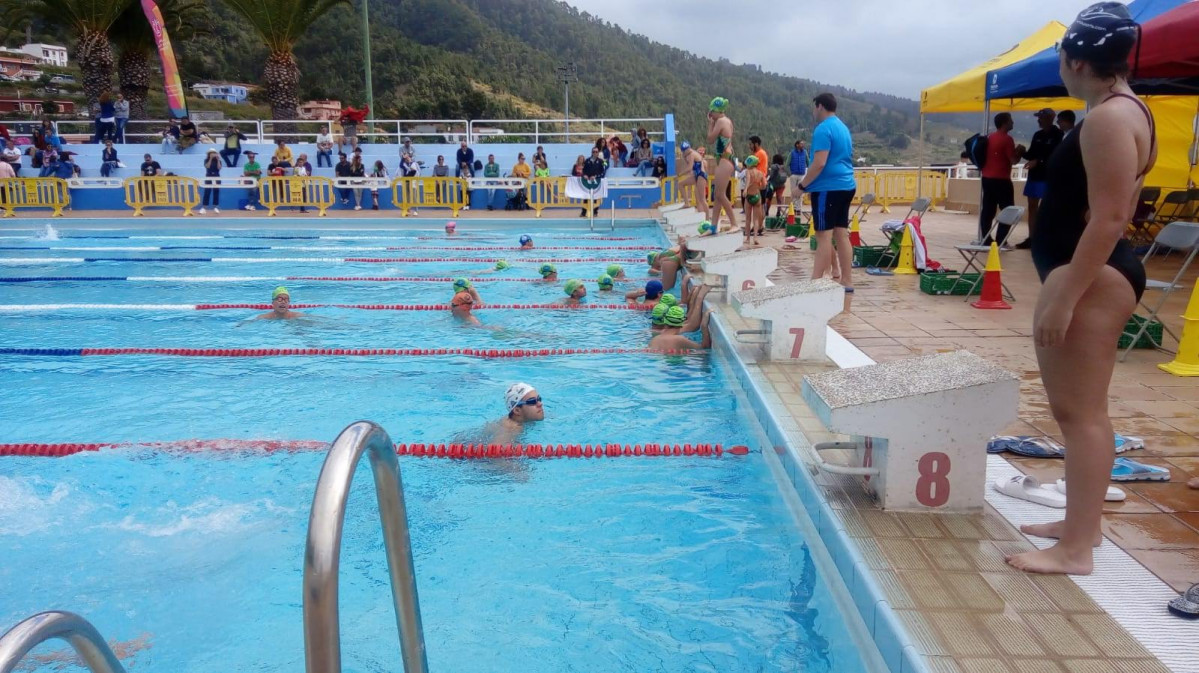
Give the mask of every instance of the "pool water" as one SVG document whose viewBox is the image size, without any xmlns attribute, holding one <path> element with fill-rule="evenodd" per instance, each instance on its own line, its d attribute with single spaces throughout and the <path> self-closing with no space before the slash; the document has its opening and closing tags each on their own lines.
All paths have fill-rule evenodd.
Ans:
<svg viewBox="0 0 1199 673">
<path fill-rule="evenodd" d="M 849 630 L 767 465 L 752 415 L 720 356 L 623 354 L 487 360 L 465 357 L 46 357 L 0 354 L 0 442 L 146 442 L 197 439 L 329 440 L 355 419 L 375 420 L 398 442 L 444 442 L 469 436 L 504 413 L 503 392 L 514 381 L 529 381 L 545 399 L 546 420 L 525 431 L 524 441 L 542 443 L 705 443 L 750 446 L 749 456 L 485 461 L 401 458 L 430 671 L 865 671 Z M 302 669 L 301 572 L 309 506 L 324 454 L 320 451 L 245 451 L 231 441 L 226 449 L 176 452 L 136 446 L 59 458 L 0 458 L 0 537 L 6 544 L 0 571 L 0 629 L 45 608 L 77 611 L 133 654 L 124 662 L 133 671 L 293 671 Z M 0 277 L 175 277 L 171 280 L 0 282 L 0 347 L 367 348 L 642 348 L 648 341 L 647 316 L 636 310 L 479 310 L 484 328 L 465 327 L 445 312 L 312 308 L 309 322 L 247 321 L 257 310 L 21 309 L 25 305 L 267 303 L 273 286 L 286 283 L 295 303 L 442 304 L 451 296 L 449 283 L 272 280 L 292 276 L 444 277 L 488 267 L 470 260 L 502 256 L 516 267 L 495 277 L 536 277 L 531 258 L 584 259 L 559 265 L 560 277 L 588 279 L 589 303 L 622 303 L 620 293 L 601 299 L 592 281 L 612 258 L 645 257 L 639 250 L 471 251 L 439 249 L 439 231 L 360 232 L 402 249 L 369 255 L 443 259 L 427 263 L 16 262 L 19 258 L 193 256 L 195 251 L 80 253 L 60 247 L 180 246 L 180 237 L 214 232 L 146 231 L 133 239 L 4 239 L 4 246 L 45 246 L 51 250 L 0 250 Z M 342 652 L 346 671 L 395 671 L 400 659 L 373 486 L 363 466 L 348 504 L 341 568 Z M 486 303 L 546 304 L 564 298 L 559 283 L 489 281 L 476 284 Z M 589 240 L 586 232 L 538 229 L 538 240 L 589 247 L 663 245 L 656 227 L 619 230 L 632 241 Z M 328 236 L 283 243 L 340 247 L 370 244 L 343 231 L 240 232 L 230 236 Z M 357 251 L 214 251 L 225 257 L 352 257 Z M 520 231 L 461 233 L 449 245 L 505 245 Z M 200 244 L 262 245 L 264 238 L 227 238 Z M 645 264 L 624 263 L 631 276 L 645 276 Z"/>
</svg>

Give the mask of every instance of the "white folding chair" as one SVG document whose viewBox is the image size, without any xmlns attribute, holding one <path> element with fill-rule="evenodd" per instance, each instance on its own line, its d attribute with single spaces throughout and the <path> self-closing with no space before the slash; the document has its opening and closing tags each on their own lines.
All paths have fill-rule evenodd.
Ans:
<svg viewBox="0 0 1199 673">
<path fill-rule="evenodd" d="M 979 263 L 979 256 L 985 256 L 989 254 L 990 246 L 978 244 L 954 245 L 966 262 L 966 266 L 956 279 L 950 290 L 952 295 L 958 284 L 968 282 L 964 278 L 967 273 L 975 272 L 977 276 L 966 295 L 966 301 L 970 300 L 974 291 L 982 280 L 984 269 Z M 994 220 L 985 240 L 995 240 L 1002 252 L 1008 239 L 1023 216 L 1025 208 L 1020 206 L 1010 206 L 1003 209 Z M 1005 298 L 1014 301 L 1014 297 L 1006 285 L 1001 283 Z M 1007 231 L 1002 240 L 997 238 L 998 229 L 1002 225 L 1007 226 Z"/>
<path fill-rule="evenodd" d="M 1199 252 L 1199 224 L 1175 221 L 1168 224 L 1159 231 L 1142 261 L 1146 264 L 1152 256 L 1164 248 L 1168 251 L 1178 251 L 1186 255 L 1174 278 L 1170 282 L 1150 279 L 1146 280 L 1146 290 L 1156 290 L 1161 292 L 1160 299 L 1151 307 L 1142 299 L 1138 307 L 1147 310 L 1148 316 L 1135 315 L 1145 320 L 1139 321 L 1139 328 L 1132 332 L 1125 329 L 1124 336 L 1130 336 L 1131 340 L 1119 359 L 1123 361 L 1152 323 L 1172 292 L 1183 287 L 1180 282 L 1191 263 Z M 1179 342 L 1179 336 L 1163 324 L 1164 331 Z M 1156 347 L 1161 349 L 1164 343 L 1156 343 Z"/>
</svg>

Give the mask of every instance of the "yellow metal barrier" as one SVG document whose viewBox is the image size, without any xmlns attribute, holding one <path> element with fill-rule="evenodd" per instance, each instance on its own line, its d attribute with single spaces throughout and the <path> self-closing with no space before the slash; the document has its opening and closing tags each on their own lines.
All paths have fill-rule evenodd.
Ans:
<svg viewBox="0 0 1199 673">
<path fill-rule="evenodd" d="M 921 196 L 930 198 L 931 204 L 930 209 L 934 209 L 937 204 L 944 201 L 948 195 L 948 181 L 945 173 L 928 170 L 919 171 L 914 170 L 880 170 L 874 176 L 874 191 L 877 200 L 882 207 L 884 213 L 890 212 L 890 204 L 898 204 L 911 203 Z"/>
<path fill-rule="evenodd" d="M 529 193 L 529 205 L 536 211 L 536 216 L 540 217 L 543 209 L 549 207 L 587 207 L 589 200 L 570 198 L 566 196 L 567 176 L 544 178 L 534 178 L 530 180 Z"/>
<path fill-rule="evenodd" d="M 453 216 L 457 216 L 466 203 L 467 182 L 465 178 L 439 177 L 405 177 L 396 179 L 392 184 L 393 204 L 400 209 L 402 216 L 407 216 L 410 210 L 421 208 L 449 208 Z"/>
<path fill-rule="evenodd" d="M 6 218 L 14 216 L 16 208 L 52 208 L 54 217 L 61 217 L 63 208 L 70 204 L 70 194 L 67 182 L 61 178 L 47 177 L 45 178 L 8 178 L 0 179 L 0 208 L 4 209 Z"/>
<path fill-rule="evenodd" d="M 320 216 L 325 216 L 327 210 L 334 202 L 334 188 L 332 180 L 324 177 L 302 176 L 268 176 L 260 179 L 258 187 L 260 203 L 268 209 L 270 216 L 274 216 L 279 207 L 309 207 L 317 209 Z"/>
<path fill-rule="evenodd" d="M 129 177 L 124 181 L 125 203 L 134 209 L 134 216 L 141 216 L 143 208 L 152 207 L 180 207 L 184 209 L 184 215 L 189 217 L 200 202 L 199 182 L 196 178 L 176 176 L 157 176 L 153 177 Z"/>
<path fill-rule="evenodd" d="M 660 182 L 660 197 L 658 205 L 663 206 L 681 202 L 685 202 L 680 189 L 678 177 L 665 177 Z"/>
</svg>

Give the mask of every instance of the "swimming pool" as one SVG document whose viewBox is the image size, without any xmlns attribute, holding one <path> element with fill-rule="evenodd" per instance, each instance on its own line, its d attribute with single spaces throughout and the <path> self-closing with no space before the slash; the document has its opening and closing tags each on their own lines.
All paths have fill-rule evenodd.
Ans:
<svg viewBox="0 0 1199 673">
<path fill-rule="evenodd" d="M 630 276 L 644 276 L 643 249 L 665 243 L 656 227 L 625 228 L 604 235 L 536 224 L 537 250 L 509 250 L 520 230 L 493 224 L 446 240 L 439 230 L 65 231 L 59 241 L 5 237 L 0 250 L 0 275 L 9 281 L 38 277 L 107 279 L 0 282 L 0 348 L 369 349 L 484 349 L 537 351 L 538 357 L 485 359 L 460 355 L 257 357 L 0 355 L 0 442 L 213 442 L 180 447 L 130 446 L 56 459 L 0 457 L 0 531 L 9 553 L 0 568 L 0 626 L 49 608 L 79 611 L 112 640 L 143 646 L 126 664 L 136 671 L 296 670 L 303 665 L 300 577 L 309 506 L 324 453 L 288 443 L 292 440 L 328 440 L 359 417 L 377 421 L 399 442 L 449 442 L 503 415 L 503 390 L 515 380 L 529 381 L 544 396 L 547 417 L 522 439 L 543 444 L 741 444 L 750 455 L 586 460 L 470 461 L 401 457 L 430 669 L 434 671 L 855 671 L 867 668 L 761 451 L 759 432 L 726 364 L 717 355 L 539 355 L 549 348 L 642 348 L 649 339 L 644 313 L 620 308 L 584 310 L 525 308 L 478 310 L 484 328 L 464 327 L 443 310 L 306 309 L 312 322 L 245 322 L 259 309 L 187 309 L 200 304 L 266 304 L 273 286 L 286 284 L 296 304 L 429 306 L 449 301 L 448 277 L 489 268 L 482 259 L 507 258 L 514 270 L 474 276 L 485 302 L 537 307 L 564 299 L 561 282 L 574 276 L 588 280 L 588 303 L 621 304 L 621 297 L 601 298 L 593 281 L 611 259 L 622 259 Z M 371 480 L 359 473 L 347 511 L 341 578 L 342 650 L 346 671 L 398 670 L 399 652 Z M 250 262 L 245 258 L 360 258 L 433 260 L 432 262 Z M 537 283 L 532 259 L 561 259 L 558 283 Z M 150 257 L 236 261 L 60 261 L 61 259 Z M 273 440 L 290 450 L 247 449 L 239 440 Z M 270 248 L 249 250 L 161 250 L 180 245 Z M 406 281 L 298 279 L 402 277 Z M 547 250 L 550 245 L 607 249 Z"/>
</svg>

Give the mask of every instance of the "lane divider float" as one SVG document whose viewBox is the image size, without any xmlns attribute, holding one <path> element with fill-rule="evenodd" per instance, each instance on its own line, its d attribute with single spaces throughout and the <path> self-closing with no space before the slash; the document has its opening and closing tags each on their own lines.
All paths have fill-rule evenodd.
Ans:
<svg viewBox="0 0 1199 673">
<path fill-rule="evenodd" d="M 0 305 L 0 312 L 64 311 L 73 310 L 151 311 L 233 310 L 242 309 L 270 310 L 273 305 L 266 303 L 184 304 L 111 304 L 94 303 L 90 304 L 22 304 Z M 474 310 L 627 310 L 645 311 L 648 307 L 643 304 L 480 304 L 473 306 Z M 311 304 L 290 304 L 292 309 L 333 308 L 363 310 L 402 311 L 443 311 L 452 308 L 451 304 Z"/>
<path fill-rule="evenodd" d="M 60 234 L 58 239 L 143 240 L 160 240 L 164 239 L 183 240 L 220 240 L 225 239 L 278 240 L 440 240 L 449 240 L 446 236 L 442 236 L 366 235 L 242 235 L 235 234 L 215 235 L 83 235 Z M 636 237 L 627 237 L 575 235 L 551 235 L 539 234 L 536 238 L 545 240 L 622 241 L 640 240 Z M 457 234 L 454 239 L 501 240 L 501 235 L 483 235 Z M 9 239 L 30 240 L 35 236 L 31 235 L 3 235 L 0 239 Z"/>
<path fill-rule="evenodd" d="M 673 355 L 706 354 L 706 350 L 681 349 L 659 350 L 644 348 L 582 348 L 550 349 L 400 348 L 166 348 L 160 347 L 138 348 L 35 348 L 1 347 L 0 355 L 67 357 L 78 356 L 122 356 L 141 355 L 195 357 L 276 357 L 301 356 L 405 357 L 460 356 L 488 359 L 519 359 L 571 355 L 644 354 Z"/>
<path fill-rule="evenodd" d="M 442 277 L 358 276 L 23 276 L 19 277 L 0 277 L 0 282 L 15 283 L 48 282 L 164 282 L 197 283 L 211 282 L 218 283 L 306 281 L 318 282 L 383 282 L 436 283 L 450 283 L 457 278 L 449 276 Z M 503 282 L 547 283 L 555 282 L 537 278 L 471 277 L 467 279 L 474 283 Z M 616 280 L 617 283 L 644 283 L 651 279 L 650 277 L 626 278 Z"/>
<path fill-rule="evenodd" d="M 671 444 L 662 443 L 528 444 L 506 444 L 403 443 L 394 445 L 396 455 L 421 458 L 472 459 L 650 457 L 721 457 L 725 455 L 748 455 L 751 451 L 746 445 L 735 445 L 725 449 L 722 444 L 700 443 Z M 81 453 L 109 450 L 149 449 L 170 453 L 218 452 L 223 451 L 272 453 L 327 450 L 329 443 L 312 440 L 276 440 L 198 439 L 160 442 L 76 443 L 18 443 L 0 444 L 0 457 L 64 457 Z"/>
<path fill-rule="evenodd" d="M 0 257 L 0 264 L 56 264 L 110 262 L 153 263 L 331 263 L 446 263 L 461 264 L 494 263 L 502 260 L 498 258 L 455 258 L 433 257 L 389 258 L 287 257 L 272 258 L 252 257 L 239 258 L 235 257 L 193 257 L 189 258 L 153 257 L 81 257 L 9 258 Z M 551 263 L 556 264 L 587 263 L 592 264 L 625 263 L 631 264 L 644 263 L 644 258 L 588 259 L 525 258 L 517 261 L 524 263 Z"/>
<path fill-rule="evenodd" d="M 645 251 L 660 250 L 661 246 L 630 245 L 622 246 L 539 246 L 535 249 L 523 249 L 517 246 L 199 246 L 174 245 L 170 246 L 0 246 L 1 251 L 68 251 L 72 252 L 85 251 L 132 252 L 195 250 L 239 251 L 262 251 L 279 250 L 321 252 L 346 251 L 432 251 L 437 250 L 460 251 L 489 251 L 532 252 L 548 250 L 557 251 L 591 251 L 595 252 L 618 251 Z"/>
</svg>

